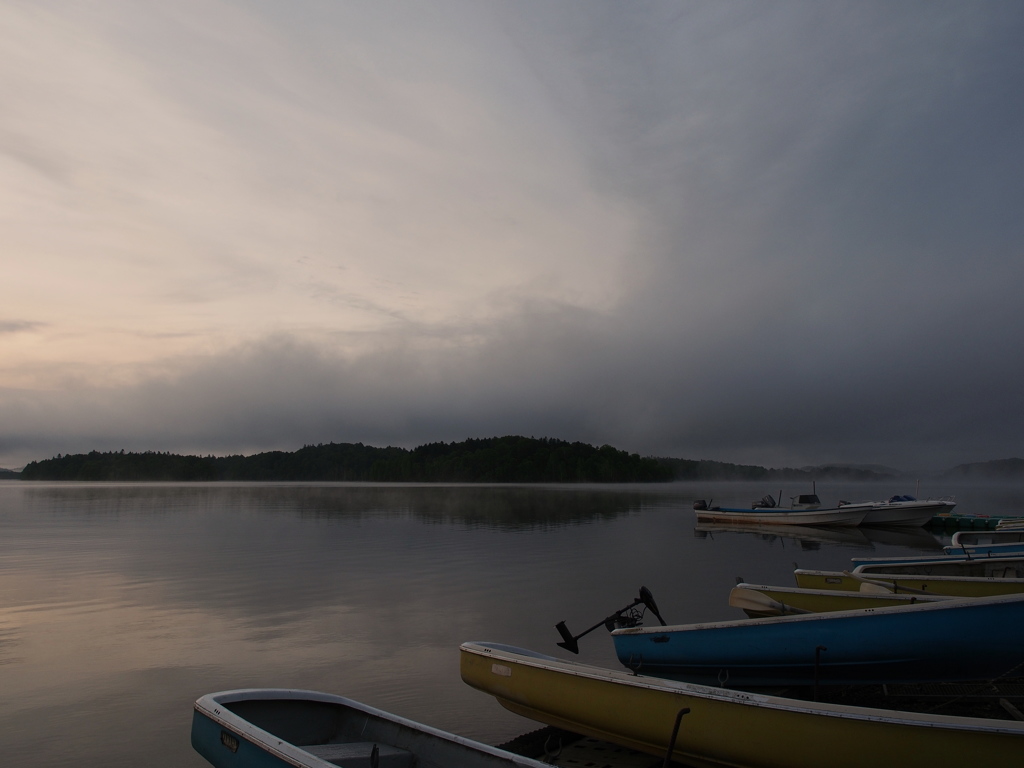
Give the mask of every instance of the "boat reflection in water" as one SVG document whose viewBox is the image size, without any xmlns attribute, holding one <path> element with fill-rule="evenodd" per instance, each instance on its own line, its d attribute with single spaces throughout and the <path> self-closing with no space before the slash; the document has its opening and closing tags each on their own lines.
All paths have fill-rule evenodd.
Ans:
<svg viewBox="0 0 1024 768">
<path fill-rule="evenodd" d="M 752 523 L 734 524 L 696 523 L 693 534 L 698 538 L 713 538 L 717 535 L 752 535 L 760 539 L 771 542 L 788 539 L 796 540 L 803 549 L 817 549 L 822 544 L 835 544 L 870 548 L 872 544 L 868 535 L 860 527 L 819 527 L 790 525 L 784 526 Z"/>
</svg>

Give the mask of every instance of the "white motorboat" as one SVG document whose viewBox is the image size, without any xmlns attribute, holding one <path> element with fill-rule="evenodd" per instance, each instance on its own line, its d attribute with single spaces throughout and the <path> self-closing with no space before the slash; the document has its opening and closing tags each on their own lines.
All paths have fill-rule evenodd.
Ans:
<svg viewBox="0 0 1024 768">
<path fill-rule="evenodd" d="M 863 510 L 865 514 L 862 525 L 910 526 L 917 527 L 925 525 L 936 515 L 949 513 L 957 504 L 950 498 L 920 500 L 908 495 L 895 495 L 886 501 L 839 502 L 839 508 L 847 510 Z"/>
<path fill-rule="evenodd" d="M 771 494 L 752 504 L 750 508 L 711 506 L 703 500 L 694 501 L 694 508 L 699 523 L 751 525 L 859 526 L 868 510 L 857 508 L 822 508 L 820 500 L 815 493 L 792 496 L 790 506 L 780 507 Z"/>
</svg>

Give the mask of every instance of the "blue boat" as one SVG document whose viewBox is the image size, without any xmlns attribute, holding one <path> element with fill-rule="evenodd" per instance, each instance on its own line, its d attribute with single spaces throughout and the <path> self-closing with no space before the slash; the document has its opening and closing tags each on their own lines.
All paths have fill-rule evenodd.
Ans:
<svg viewBox="0 0 1024 768">
<path fill-rule="evenodd" d="M 951 545 L 942 547 L 947 554 L 973 556 L 1002 555 L 1016 553 L 1024 554 L 1024 529 L 1020 530 L 1011 529 L 997 530 L 990 531 L 958 531 L 952 536 Z"/>
<path fill-rule="evenodd" d="M 321 768 L 328 764 L 354 768 L 551 768 L 544 763 L 423 725 L 342 697 L 311 691 L 276 689 L 248 689 L 209 694 L 195 701 L 191 737 L 193 748 L 216 768 Z"/>
<path fill-rule="evenodd" d="M 890 571 L 894 567 L 903 567 L 934 563 L 938 563 L 948 565 L 952 563 L 968 563 L 978 560 L 996 559 L 1007 562 L 1024 558 L 1024 544 L 1006 544 L 1004 545 L 992 545 L 968 546 L 955 549 L 946 546 L 942 554 L 931 553 L 922 555 L 914 555 L 887 557 L 852 557 L 851 561 L 854 569 L 877 571 Z"/>
<path fill-rule="evenodd" d="M 1024 677 L 1024 593 L 996 597 L 956 599 L 910 605 L 684 625 L 621 628 L 611 632 L 618 660 L 634 672 L 689 682 L 737 688 L 820 684 L 835 685 L 987 680 L 1010 674 Z"/>
</svg>

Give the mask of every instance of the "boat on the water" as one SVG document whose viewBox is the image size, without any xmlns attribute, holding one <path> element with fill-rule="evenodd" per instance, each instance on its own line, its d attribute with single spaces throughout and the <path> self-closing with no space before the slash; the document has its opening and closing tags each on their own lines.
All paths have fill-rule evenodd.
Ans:
<svg viewBox="0 0 1024 768">
<path fill-rule="evenodd" d="M 934 516 L 951 512 L 957 504 L 951 499 L 934 499 L 920 500 L 908 495 L 895 495 L 884 501 L 847 502 L 839 501 L 839 508 L 850 510 L 862 509 L 866 512 L 862 525 L 902 526 L 919 527 L 926 525 Z"/>
<path fill-rule="evenodd" d="M 822 590 L 738 583 L 730 592 L 728 605 L 743 610 L 750 618 L 828 612 L 903 605 L 954 599 L 949 596 L 887 593 L 883 594 L 855 591 Z"/>
<path fill-rule="evenodd" d="M 1024 555 L 1017 553 L 1011 555 L 996 557 L 987 556 L 977 557 L 948 555 L 925 559 L 911 559 L 900 562 L 900 558 L 893 559 L 883 558 L 860 563 L 853 569 L 853 573 L 868 577 L 878 573 L 923 576 L 956 576 L 998 578 L 1024 578 Z"/>
<path fill-rule="evenodd" d="M 896 606 L 667 626 L 638 626 L 614 629 L 611 633 L 617 659 L 625 667 L 638 673 L 698 683 L 738 688 L 820 684 L 845 685 L 979 680 L 999 677 L 1024 664 L 1024 650 L 1018 629 L 1024 626 L 1024 593 L 986 598 L 945 600 Z"/>
<path fill-rule="evenodd" d="M 882 590 L 899 593 L 977 597 L 1024 593 L 1024 578 L 1003 578 L 980 576 L 940 575 L 926 575 L 900 572 L 896 573 L 874 572 L 863 574 L 850 571 L 830 571 L 807 569 L 795 569 L 794 575 L 797 586 L 806 589 L 853 591 L 877 591 Z"/>
<path fill-rule="evenodd" d="M 793 496 L 788 507 L 780 507 L 781 491 L 778 502 L 770 494 L 752 503 L 751 508 L 711 506 L 704 500 L 696 500 L 693 505 L 699 523 L 753 525 L 841 526 L 859 526 L 867 513 L 866 509 L 822 508 L 819 497 L 815 493 Z"/>
<path fill-rule="evenodd" d="M 965 764 L 990 766 L 1018 764 L 1024 751 L 1024 721 L 919 713 L 807 701 L 673 681 L 567 661 L 510 646 L 488 643 L 463 643 L 460 649 L 461 678 L 470 686 L 494 696 L 503 707 L 523 717 L 655 755 L 698 767 L 723 766 L 757 768 L 862 768 L 871 764 L 904 768 L 963 768 Z"/>
<path fill-rule="evenodd" d="M 547 764 L 408 720 L 352 700 L 319 692 L 284 689 L 246 689 L 209 694 L 195 701 L 191 735 L 192 747 L 216 768 L 323 768 L 331 764 L 348 768 L 551 768 Z"/>
<path fill-rule="evenodd" d="M 1000 555 L 1018 552 L 1024 555 L 1024 529 L 1014 529 L 1010 528 L 998 529 L 990 531 L 958 531 L 953 534 L 950 545 L 943 547 L 946 554 L 972 556 Z"/>
<path fill-rule="evenodd" d="M 962 546 L 955 549 L 946 546 L 941 554 L 932 553 L 889 557 L 852 557 L 851 562 L 855 571 L 916 572 L 915 567 L 921 566 L 932 571 L 939 565 L 946 566 L 954 563 L 953 572 L 961 572 L 960 564 L 966 564 L 978 560 L 998 560 L 997 569 L 1013 561 L 1005 558 L 1024 559 L 1024 543 L 1019 544 L 985 545 L 976 547 Z"/>
</svg>

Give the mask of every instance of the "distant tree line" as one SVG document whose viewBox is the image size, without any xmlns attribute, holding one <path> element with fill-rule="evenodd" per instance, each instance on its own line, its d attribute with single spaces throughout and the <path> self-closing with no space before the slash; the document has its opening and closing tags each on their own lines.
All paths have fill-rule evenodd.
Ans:
<svg viewBox="0 0 1024 768">
<path fill-rule="evenodd" d="M 802 468 L 782 468 L 776 469 L 753 465 L 742 465 L 706 460 L 693 460 L 670 458 L 662 458 L 657 460 L 672 471 L 673 479 L 680 480 L 764 481 L 774 480 L 789 481 L 799 480 L 842 481 L 865 481 L 894 479 L 898 473 L 892 470 L 836 465 L 826 465 Z"/>
<path fill-rule="evenodd" d="M 943 477 L 957 479 L 1010 480 L 1018 480 L 1024 476 L 1024 459 L 1016 458 L 1005 459 L 959 465 L 944 473 Z"/>
<path fill-rule="evenodd" d="M 412 449 L 390 447 L 382 448 L 350 443 L 310 445 L 294 452 L 273 451 L 249 456 L 200 456 L 153 452 L 97 452 L 60 456 L 27 464 L 20 477 L 26 480 L 131 481 L 336 481 L 510 483 L 608 483 L 672 481 L 673 469 L 655 458 L 645 458 L 606 445 L 599 448 L 579 442 L 509 436 L 448 443 L 431 443 Z"/>
<path fill-rule="evenodd" d="M 30 463 L 21 473 L 0 469 L 0 479 L 105 481 L 339 481 L 408 482 L 529 483 L 705 481 L 864 481 L 897 479 L 901 473 L 890 468 L 832 465 L 798 468 L 771 468 L 706 460 L 642 457 L 606 445 L 599 448 L 577 442 L 508 436 L 448 443 L 431 443 L 412 449 L 375 447 L 349 443 L 311 445 L 294 452 L 273 451 L 249 456 L 196 456 L 147 451 L 138 453 L 112 452 L 67 455 Z M 1024 479 L 1024 459 L 1012 458 L 957 466 L 940 474 L 946 478 L 1001 480 Z"/>
</svg>

